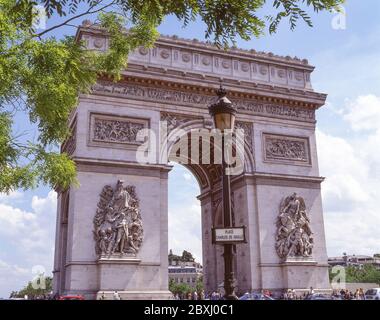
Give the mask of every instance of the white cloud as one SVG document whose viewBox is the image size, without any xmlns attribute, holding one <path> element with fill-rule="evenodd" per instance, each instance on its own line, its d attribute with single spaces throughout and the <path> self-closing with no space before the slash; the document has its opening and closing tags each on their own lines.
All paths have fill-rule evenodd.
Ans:
<svg viewBox="0 0 380 320">
<path fill-rule="evenodd" d="M 46 198 L 40 198 L 37 196 L 33 196 L 31 205 L 34 211 L 38 214 L 44 214 L 48 215 L 53 216 L 56 214 L 56 199 L 57 195 L 54 191 L 50 191 L 47 196 Z"/>
<path fill-rule="evenodd" d="M 328 251 L 329 255 L 339 255 L 345 252 L 359 254 L 373 254 L 380 251 L 380 212 L 378 208 L 380 196 L 380 163 L 378 152 L 380 145 L 380 99 L 371 95 L 359 97 L 353 102 L 348 102 L 342 115 L 354 132 L 363 131 L 356 135 L 352 135 L 346 139 L 330 135 L 317 130 L 317 137 L 320 171 L 326 179 L 322 186 L 322 193 L 324 204 L 325 225 Z"/>
<path fill-rule="evenodd" d="M 10 203 L 20 199 L 23 197 L 23 193 L 17 190 L 13 191 L 12 191 L 8 194 L 4 193 L 0 193 L 0 202 L 5 203 Z"/>
<path fill-rule="evenodd" d="M 24 210 L 9 204 L 10 202 L 9 198 L 4 198 L 0 199 L 0 244 L 6 247 L 6 250 L 0 252 L 0 281 L 2 285 L 0 287 L 0 296 L 7 297 L 12 290 L 18 290 L 29 281 L 33 279 L 32 268 L 37 265 L 42 265 L 48 275 L 51 273 L 53 261 L 55 224 L 56 198 L 55 192 L 51 191 L 46 198 L 35 196 L 34 195 L 30 204 L 32 211 Z"/>
<path fill-rule="evenodd" d="M 190 251 L 194 256 L 198 262 L 202 262 L 202 250 L 201 227 L 201 208 L 199 202 L 189 194 L 190 198 L 188 203 L 183 203 L 181 206 L 175 205 L 169 209 L 169 249 L 173 249 L 173 253 L 181 255 L 183 250 Z"/>
<path fill-rule="evenodd" d="M 373 95 L 366 95 L 364 96 L 360 96 L 354 101 L 349 102 L 346 107 L 346 112 L 344 115 L 344 120 L 348 121 L 353 130 L 357 131 L 370 130 L 380 130 L 380 97 Z"/>
<path fill-rule="evenodd" d="M 322 192 L 327 206 L 332 206 L 335 208 L 339 205 L 341 208 L 354 202 L 363 202 L 368 200 L 368 194 L 363 188 L 362 180 L 366 180 L 369 174 L 368 168 L 358 156 L 356 151 L 350 143 L 342 138 L 331 136 L 317 130 L 317 136 L 319 160 L 322 175 L 326 177 L 326 181 L 324 182 Z"/>
<path fill-rule="evenodd" d="M 8 263 L 2 260 L 0 260 L 0 276 L 1 276 L 5 278 L 9 276 L 14 276 L 25 275 L 29 273 L 31 271 L 27 269 L 20 267 L 17 265 L 11 265 Z"/>
</svg>

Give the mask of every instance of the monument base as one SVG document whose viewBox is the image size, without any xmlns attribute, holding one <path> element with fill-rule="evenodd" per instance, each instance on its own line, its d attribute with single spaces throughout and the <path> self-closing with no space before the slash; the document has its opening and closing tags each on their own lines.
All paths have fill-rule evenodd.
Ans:
<svg viewBox="0 0 380 320">
<path fill-rule="evenodd" d="M 323 292 L 330 291 L 330 285 L 328 281 L 328 266 L 318 264 L 313 258 L 309 257 L 288 257 L 282 264 L 282 269 L 284 281 L 286 288 L 295 290 L 304 293 L 302 292 L 310 291 L 311 286 L 315 290 Z"/>
<path fill-rule="evenodd" d="M 153 291 L 117 291 L 120 298 L 120 300 L 172 300 L 173 298 L 173 294 L 169 291 L 155 291 L 151 290 Z M 98 300 L 113 300 L 115 299 L 114 295 L 114 291 L 98 291 L 96 298 Z"/>
</svg>

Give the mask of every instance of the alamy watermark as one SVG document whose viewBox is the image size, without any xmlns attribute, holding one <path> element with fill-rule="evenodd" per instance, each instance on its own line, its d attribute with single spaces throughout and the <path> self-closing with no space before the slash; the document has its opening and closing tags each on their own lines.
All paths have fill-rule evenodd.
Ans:
<svg viewBox="0 0 380 320">
<path fill-rule="evenodd" d="M 146 128 L 138 131 L 136 140 L 142 143 L 137 149 L 136 156 L 137 162 L 141 164 L 166 164 L 171 161 L 181 164 L 190 165 L 211 165 L 209 164 L 221 165 L 223 162 L 222 152 L 224 151 L 224 162 L 226 165 L 226 175 L 240 175 L 244 170 L 245 151 L 244 146 L 244 130 L 239 128 L 235 130 L 226 130 L 223 132 L 217 129 L 190 129 L 192 130 L 176 129 L 170 130 L 167 121 L 160 121 L 160 128 L 158 137 L 154 130 Z"/>
<path fill-rule="evenodd" d="M 346 22 L 347 16 L 345 7 L 341 5 L 342 6 L 339 6 L 337 10 L 334 10 L 334 16 L 331 22 L 331 25 L 334 30 L 346 30 L 347 26 L 347 20 Z"/>
<path fill-rule="evenodd" d="M 32 267 L 32 274 L 35 274 L 31 282 L 32 288 L 36 290 L 40 289 L 45 290 L 46 288 L 46 275 L 45 277 L 46 272 L 45 267 L 41 265 L 36 265 Z"/>
</svg>

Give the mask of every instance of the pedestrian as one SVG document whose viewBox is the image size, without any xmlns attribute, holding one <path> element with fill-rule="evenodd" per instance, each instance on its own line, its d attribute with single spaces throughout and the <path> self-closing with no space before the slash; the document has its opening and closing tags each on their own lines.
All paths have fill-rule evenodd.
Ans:
<svg viewBox="0 0 380 320">
<path fill-rule="evenodd" d="M 365 300 L 365 294 L 363 289 L 361 288 L 360 287 L 359 292 L 360 300 Z"/>
<path fill-rule="evenodd" d="M 197 291 L 194 291 L 193 294 L 193 298 L 192 296 L 193 300 L 198 300 L 198 295 Z"/>
<path fill-rule="evenodd" d="M 113 295 L 113 299 L 116 300 L 121 300 L 119 293 L 116 291 L 114 291 Z"/>
</svg>

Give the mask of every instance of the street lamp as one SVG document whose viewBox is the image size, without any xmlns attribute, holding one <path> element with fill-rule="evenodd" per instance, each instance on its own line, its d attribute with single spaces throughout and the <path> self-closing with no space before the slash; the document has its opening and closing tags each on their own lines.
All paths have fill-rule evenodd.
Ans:
<svg viewBox="0 0 380 320">
<path fill-rule="evenodd" d="M 218 99 L 215 103 L 209 106 L 209 111 L 210 115 L 214 118 L 214 123 L 216 128 L 224 132 L 224 130 L 233 130 L 235 122 L 235 117 L 237 110 L 232 104 L 230 100 L 226 97 L 227 93 L 225 89 L 220 85 L 220 87 L 217 91 Z"/>
<path fill-rule="evenodd" d="M 226 174 L 227 164 L 225 160 L 225 131 L 234 129 L 236 109 L 228 98 L 226 97 L 227 93 L 225 89 L 221 85 L 218 91 L 217 90 L 218 99 L 215 103 L 209 106 L 209 114 L 213 117 L 215 126 L 218 129 L 222 132 L 222 190 L 223 210 L 224 228 L 229 228 L 233 227 L 232 219 L 231 206 L 230 176 Z M 223 253 L 225 267 L 224 282 L 225 298 L 228 300 L 236 300 L 237 297 L 234 291 L 235 287 L 235 280 L 233 268 L 234 244 L 226 243 L 224 245 L 224 255 Z"/>
</svg>

